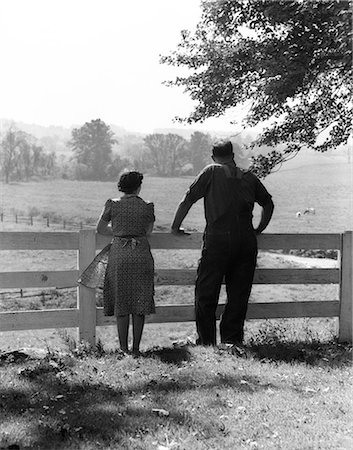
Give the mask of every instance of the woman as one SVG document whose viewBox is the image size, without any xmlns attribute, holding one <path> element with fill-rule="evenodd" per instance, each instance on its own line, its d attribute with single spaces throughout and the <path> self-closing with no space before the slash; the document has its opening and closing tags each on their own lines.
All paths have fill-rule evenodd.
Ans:
<svg viewBox="0 0 353 450">
<path fill-rule="evenodd" d="M 147 203 L 139 196 L 143 177 L 141 173 L 134 171 L 122 173 L 117 187 L 123 194 L 120 199 L 108 199 L 97 224 L 97 232 L 106 235 L 112 235 L 113 239 L 108 255 L 108 261 L 105 273 L 103 291 L 104 308 L 106 316 L 115 314 L 117 321 L 117 325 L 120 347 L 123 352 L 128 352 L 128 335 L 130 316 L 132 314 L 133 336 L 133 343 L 132 350 L 133 354 L 138 355 L 146 315 L 155 312 L 154 297 L 154 262 L 147 237 L 152 232 L 153 224 L 155 220 L 153 203 Z M 89 285 L 81 279 L 80 281 L 84 284 Z"/>
</svg>

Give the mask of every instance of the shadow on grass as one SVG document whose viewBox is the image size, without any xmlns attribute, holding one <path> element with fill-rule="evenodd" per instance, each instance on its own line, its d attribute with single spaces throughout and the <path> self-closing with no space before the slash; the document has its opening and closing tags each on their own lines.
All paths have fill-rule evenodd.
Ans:
<svg viewBox="0 0 353 450">
<path fill-rule="evenodd" d="M 179 366 L 183 363 L 190 361 L 191 357 L 190 351 L 188 349 L 186 345 L 182 347 L 174 348 L 154 348 L 144 353 L 145 358 L 146 357 L 160 359 L 162 362 L 172 364 Z"/>
<path fill-rule="evenodd" d="M 113 444 L 113 448 L 126 448 L 129 437 L 137 438 L 148 432 L 157 432 L 162 423 L 175 424 L 187 426 L 191 419 L 185 412 L 181 412 L 176 408 L 170 409 L 168 417 L 160 417 L 149 408 L 132 405 L 129 396 L 129 391 L 113 388 L 103 384 L 74 383 L 56 380 L 55 373 L 48 372 L 44 375 L 29 378 L 30 383 L 26 388 L 0 387 L 0 403 L 4 413 L 2 419 L 2 429 L 0 433 L 0 448 L 24 448 L 54 449 L 59 448 L 85 448 L 85 441 L 88 448 L 97 448 L 93 444 L 103 447 Z M 6 430 L 7 420 L 25 422 L 25 433 L 18 428 L 16 434 L 10 441 L 4 442 L 4 436 L 2 430 Z"/>
<path fill-rule="evenodd" d="M 108 355 L 112 360 L 108 379 L 99 377 L 107 370 L 96 371 L 94 377 L 77 371 L 81 360 L 77 358 L 65 359 L 56 358 L 28 359 L 19 367 L 15 360 L 7 364 L 6 371 L 12 365 L 14 376 L 10 383 L 0 387 L 0 404 L 3 411 L 3 424 L 5 431 L 8 423 L 24 423 L 22 430 L 15 434 L 17 441 L 7 442 L 5 447 L 2 434 L 0 431 L 0 448 L 7 448 L 11 445 L 18 445 L 22 448 L 84 448 L 85 444 L 90 448 L 97 443 L 102 447 L 129 448 L 129 439 L 142 439 L 145 434 L 159 434 L 160 427 L 169 426 L 182 429 L 186 434 L 192 426 L 197 432 L 215 435 L 219 432 L 217 425 L 196 416 L 191 416 L 187 408 L 183 406 L 182 400 L 176 403 L 174 393 L 197 392 L 198 396 L 213 397 L 212 389 L 226 386 L 238 391 L 251 394 L 257 391 L 279 388 L 271 384 L 261 385 L 256 377 L 248 377 L 244 380 L 244 374 L 225 375 L 221 373 L 197 374 L 177 370 L 173 374 L 160 372 L 160 364 L 156 365 L 153 372 L 145 373 L 143 362 L 146 358 L 154 358 L 161 361 L 177 365 L 189 360 L 191 356 L 187 348 L 160 348 L 150 351 L 136 361 L 131 358 L 122 359 L 118 366 L 113 355 Z M 220 407 L 227 401 L 217 394 L 214 405 Z M 162 413 L 165 408 L 169 414 Z"/>
<path fill-rule="evenodd" d="M 352 346 L 348 345 L 342 345 L 335 342 L 322 343 L 318 342 L 305 343 L 297 342 L 282 342 L 279 341 L 271 343 L 250 343 L 247 349 L 248 353 L 255 358 L 262 360 L 285 362 L 293 362 L 304 363 L 312 366 L 323 365 L 327 365 L 331 367 L 343 367 L 352 365 Z"/>
</svg>

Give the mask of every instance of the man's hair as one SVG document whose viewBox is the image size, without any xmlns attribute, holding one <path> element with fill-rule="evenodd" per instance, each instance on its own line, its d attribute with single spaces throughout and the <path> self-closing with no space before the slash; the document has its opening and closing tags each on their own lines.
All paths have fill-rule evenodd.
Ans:
<svg viewBox="0 0 353 450">
<path fill-rule="evenodd" d="M 128 172 L 124 172 L 120 177 L 118 184 L 118 189 L 123 192 L 128 194 L 133 192 L 137 190 L 138 187 L 142 184 L 143 174 L 137 171 L 130 171 Z"/>
<path fill-rule="evenodd" d="M 214 143 L 212 149 L 212 155 L 215 157 L 222 157 L 220 158 L 231 156 L 233 155 L 233 146 L 231 141 L 223 140 L 219 140 Z"/>
</svg>

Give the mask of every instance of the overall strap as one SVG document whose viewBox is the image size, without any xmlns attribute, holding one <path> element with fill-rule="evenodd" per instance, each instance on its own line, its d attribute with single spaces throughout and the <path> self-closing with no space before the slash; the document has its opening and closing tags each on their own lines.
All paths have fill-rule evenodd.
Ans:
<svg viewBox="0 0 353 450">
<path fill-rule="evenodd" d="M 235 175 L 233 171 L 233 173 L 229 166 L 223 165 L 223 169 L 224 169 L 226 176 L 229 181 L 229 187 L 230 195 L 232 195 L 232 199 L 231 204 L 237 211 L 241 204 L 245 204 L 249 207 L 241 185 L 241 181 L 243 177 L 243 172 L 237 167 L 235 167 Z"/>
</svg>

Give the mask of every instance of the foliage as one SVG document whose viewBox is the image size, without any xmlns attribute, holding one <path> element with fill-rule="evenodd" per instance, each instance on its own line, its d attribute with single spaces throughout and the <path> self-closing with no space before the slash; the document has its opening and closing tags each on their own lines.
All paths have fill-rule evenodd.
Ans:
<svg viewBox="0 0 353 450">
<path fill-rule="evenodd" d="M 186 144 L 186 140 L 179 135 L 171 133 L 165 134 L 155 133 L 147 135 L 144 139 L 144 142 L 149 151 L 152 162 L 158 176 L 176 176 L 183 162 L 183 157 L 185 153 Z"/>
<path fill-rule="evenodd" d="M 183 31 L 181 43 L 171 55 L 162 57 L 162 63 L 186 67 L 192 71 L 190 75 L 177 78 L 167 84 L 184 87 L 185 91 L 198 104 L 186 121 L 190 123 L 202 121 L 209 117 L 222 115 L 225 111 L 238 105 L 246 105 L 249 109 L 243 125 L 251 127 L 260 124 L 268 124 L 252 146 L 284 147 L 275 149 L 266 156 L 260 155 L 253 159 L 252 170 L 260 176 L 266 176 L 270 171 L 304 147 L 324 152 L 347 142 L 351 131 L 352 117 L 352 71 L 351 64 L 352 56 L 351 39 L 352 35 L 351 0 L 327 0 L 323 1 L 299 0 L 220 0 L 208 1 L 204 0 L 202 4 L 203 14 L 195 32 Z"/>
<path fill-rule="evenodd" d="M 100 118 L 86 123 L 81 127 L 72 130 L 72 137 L 69 144 L 74 153 L 77 164 L 77 170 L 76 175 L 79 179 L 106 180 L 109 168 L 112 163 L 112 146 L 117 142 L 109 126 L 104 123 Z"/>
<path fill-rule="evenodd" d="M 194 174 L 200 172 L 207 163 L 210 156 L 211 143 L 211 139 L 210 135 L 198 131 L 194 131 L 190 137 L 189 148 L 190 156 L 189 156 L 191 164 L 193 165 L 193 170 Z"/>
<path fill-rule="evenodd" d="M 107 178 L 105 179 L 112 180 L 117 180 L 118 178 L 119 173 L 123 171 L 126 168 L 130 167 L 131 163 L 130 162 L 127 158 L 123 158 L 119 156 L 121 155 L 116 154 L 112 157 L 112 161 L 110 165 L 108 166 L 107 171 Z"/>
<path fill-rule="evenodd" d="M 5 183 L 9 183 L 11 179 L 18 181 L 28 181 L 31 177 L 36 176 L 44 177 L 54 175 L 56 171 L 56 156 L 54 152 L 49 153 L 45 152 L 42 146 L 37 145 L 34 137 L 12 126 L 8 130 L 5 134 L 0 144 L 1 171 L 5 179 Z"/>
</svg>

